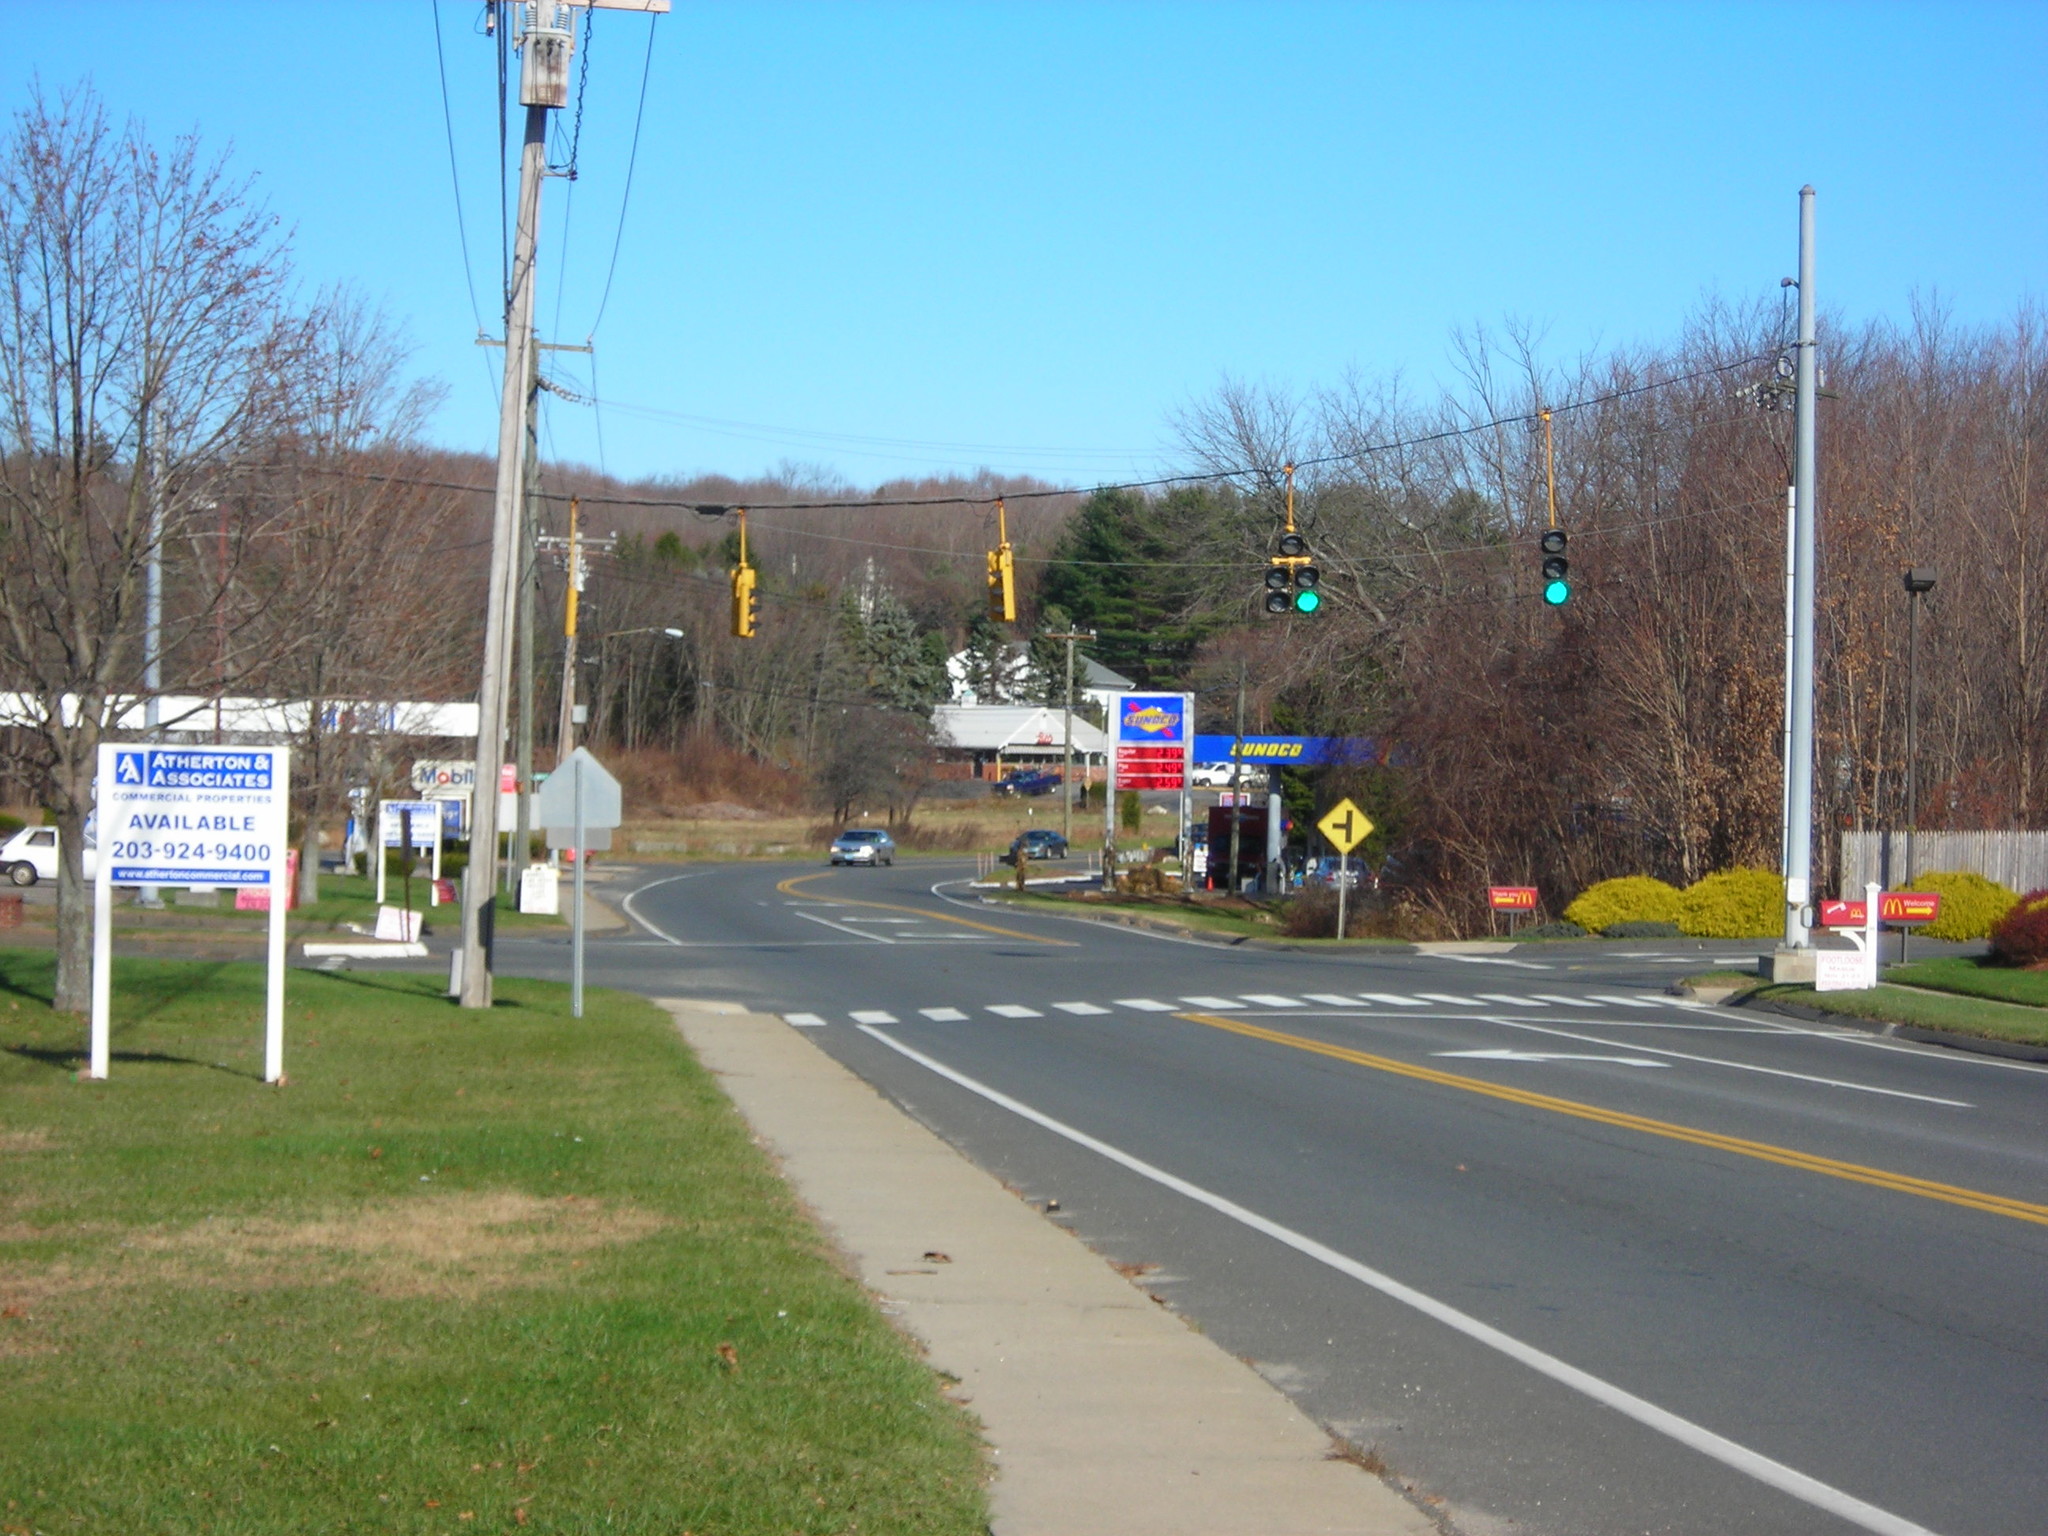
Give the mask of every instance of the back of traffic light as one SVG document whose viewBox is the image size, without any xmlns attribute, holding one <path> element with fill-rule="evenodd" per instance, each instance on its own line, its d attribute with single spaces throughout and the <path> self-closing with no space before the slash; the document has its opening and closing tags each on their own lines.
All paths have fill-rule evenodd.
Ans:
<svg viewBox="0 0 2048 1536">
<path fill-rule="evenodd" d="M 737 509 L 739 533 L 738 559 L 730 575 L 732 600 L 731 633 L 737 638 L 753 638 L 758 614 L 757 573 L 748 561 L 745 508 Z"/>
<path fill-rule="evenodd" d="M 1264 611 L 1277 615 L 1291 612 L 1309 616 L 1319 611 L 1323 601 L 1319 590 L 1320 572 L 1304 538 L 1295 529 L 1293 503 L 1294 465 L 1282 466 L 1287 480 L 1286 515 L 1277 553 L 1269 558 L 1269 567 L 1265 575 Z"/>
<path fill-rule="evenodd" d="M 1007 537 L 1005 503 L 1000 497 L 996 503 L 998 522 L 998 548 L 987 552 L 987 610 L 990 621 L 1014 624 L 1016 617 L 1014 551 Z"/>
</svg>

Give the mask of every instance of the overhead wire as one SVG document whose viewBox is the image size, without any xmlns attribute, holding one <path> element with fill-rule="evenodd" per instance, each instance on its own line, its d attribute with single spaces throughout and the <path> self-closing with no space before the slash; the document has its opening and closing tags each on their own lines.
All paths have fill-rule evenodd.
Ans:
<svg viewBox="0 0 2048 1536">
<path fill-rule="evenodd" d="M 614 242 L 597 312 L 586 338 L 587 343 L 592 341 L 604 318 L 618 265 L 637 161 L 637 153 L 644 116 L 654 43 L 655 16 L 648 16 L 648 34 L 633 131 Z M 593 396 L 597 392 L 593 381 Z"/>
<path fill-rule="evenodd" d="M 433 0 L 432 12 L 443 114 L 459 240 L 462 255 L 465 281 L 478 333 L 482 335 L 484 329 L 474 284 L 473 265 L 468 245 L 453 127 L 438 0 Z"/>
</svg>

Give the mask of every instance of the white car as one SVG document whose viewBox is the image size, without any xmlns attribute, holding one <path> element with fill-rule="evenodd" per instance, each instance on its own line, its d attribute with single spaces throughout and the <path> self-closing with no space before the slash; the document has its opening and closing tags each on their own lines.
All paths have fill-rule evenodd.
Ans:
<svg viewBox="0 0 2048 1536">
<path fill-rule="evenodd" d="M 1190 774 L 1191 784 L 1203 787 L 1229 788 L 1242 770 L 1240 765 L 1225 763 L 1199 763 L 1192 766 Z M 1245 771 L 1244 776 L 1249 779 L 1251 774 Z"/>
<path fill-rule="evenodd" d="M 0 846 L 0 870 L 13 885 L 24 887 L 34 885 L 40 880 L 54 880 L 58 874 L 59 842 L 58 829 L 50 826 L 23 827 Z M 91 880 L 96 872 L 96 850 L 89 839 L 84 852 L 84 877 Z"/>
</svg>

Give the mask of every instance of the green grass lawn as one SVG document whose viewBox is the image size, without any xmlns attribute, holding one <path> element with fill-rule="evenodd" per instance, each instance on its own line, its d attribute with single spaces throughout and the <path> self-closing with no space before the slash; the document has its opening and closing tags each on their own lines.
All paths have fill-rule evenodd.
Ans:
<svg viewBox="0 0 2048 1536">
<path fill-rule="evenodd" d="M 1973 1036 L 2048 1046 L 2048 1011 L 1960 995 L 1941 995 L 1888 985 L 1861 990 L 1818 992 L 1805 983 L 1760 986 L 1751 996 L 1759 999 L 1789 1002 L 1826 1011 Z"/>
<path fill-rule="evenodd" d="M 372 876 L 321 874 L 319 901 L 290 909 L 291 928 L 327 931 L 352 923 L 374 929 L 377 911 L 375 882 Z M 236 911 L 230 894 L 214 903 L 179 890 L 166 893 L 169 906 L 184 913 L 217 914 L 226 921 L 258 929 L 268 919 L 262 911 Z M 571 882 L 565 871 L 561 892 L 565 916 L 525 914 L 514 911 L 511 895 L 500 893 L 495 920 L 500 929 L 557 928 L 566 925 Z M 423 872 L 411 882 L 410 907 L 425 914 L 428 927 L 454 929 L 460 925 L 460 904 L 431 905 L 431 881 Z M 386 876 L 385 904 L 399 908 L 407 905 L 405 884 L 398 876 Z"/>
<path fill-rule="evenodd" d="M 438 996 L 439 978 L 293 971 L 289 982 L 285 1088 L 259 1082 L 262 970 L 258 965 L 117 961 L 113 1075 L 105 1084 L 76 1081 L 84 1027 L 49 1010 L 50 957 L 21 951 L 0 959 L 0 1532 L 417 1532 L 972 1533 L 986 1528 L 981 1458 L 970 1424 L 832 1256 L 666 1016 L 639 998 L 592 990 L 582 1022 L 569 1019 L 564 987 L 504 978 L 490 1014 L 463 1013 Z"/>
<path fill-rule="evenodd" d="M 1891 982 L 2048 1009 L 2048 972 L 1993 965 L 1976 957 L 1954 957 L 1887 966 L 1884 979 Z"/>
</svg>

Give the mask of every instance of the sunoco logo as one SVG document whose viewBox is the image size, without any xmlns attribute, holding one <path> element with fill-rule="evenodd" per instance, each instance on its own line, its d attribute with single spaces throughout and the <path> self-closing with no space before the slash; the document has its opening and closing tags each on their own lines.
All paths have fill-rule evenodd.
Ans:
<svg viewBox="0 0 2048 1536">
<path fill-rule="evenodd" d="M 1149 735 L 1163 735 L 1174 731 L 1180 722 L 1181 712 L 1167 710 L 1155 704 L 1141 707 L 1127 706 L 1124 721 L 1125 725 Z"/>
</svg>

